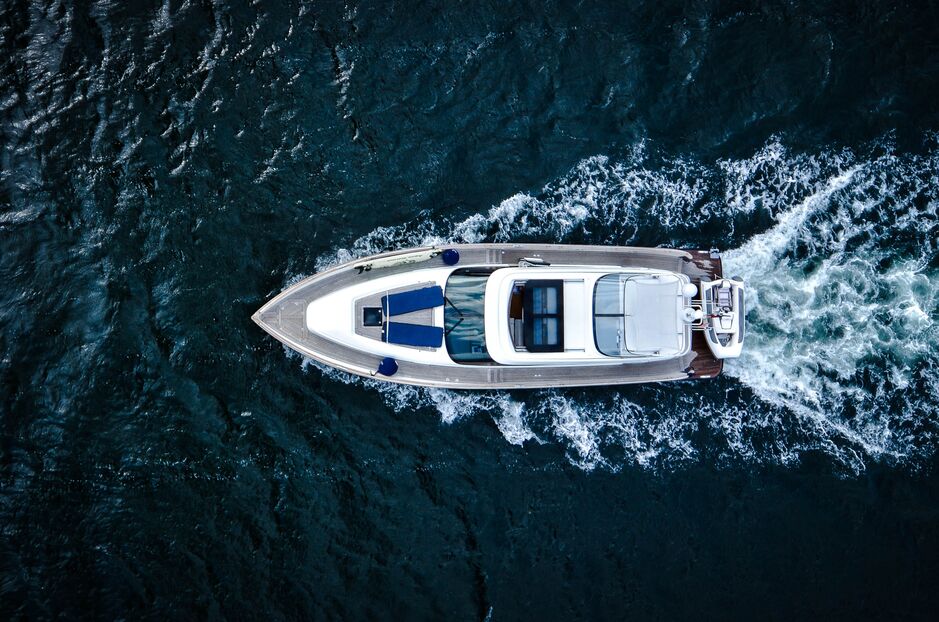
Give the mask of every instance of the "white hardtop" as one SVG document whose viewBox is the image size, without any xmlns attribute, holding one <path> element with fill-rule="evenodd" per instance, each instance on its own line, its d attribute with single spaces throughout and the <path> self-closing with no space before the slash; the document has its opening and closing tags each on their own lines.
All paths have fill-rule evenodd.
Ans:
<svg viewBox="0 0 939 622">
<path fill-rule="evenodd" d="M 682 356 L 690 350 L 691 327 L 682 317 L 687 300 L 681 292 L 689 280 L 687 276 L 663 270 L 614 266 L 551 266 L 501 268 L 492 273 L 487 283 L 485 299 L 485 322 L 486 346 L 490 357 L 497 363 L 505 365 L 586 365 L 634 363 Z M 563 281 L 563 351 L 533 352 L 515 346 L 509 326 L 509 312 L 512 293 L 516 283 L 531 280 Z M 594 291 L 598 280 L 607 275 L 622 275 L 625 333 L 620 339 L 629 346 L 613 357 L 598 350 L 594 332 Z"/>
</svg>

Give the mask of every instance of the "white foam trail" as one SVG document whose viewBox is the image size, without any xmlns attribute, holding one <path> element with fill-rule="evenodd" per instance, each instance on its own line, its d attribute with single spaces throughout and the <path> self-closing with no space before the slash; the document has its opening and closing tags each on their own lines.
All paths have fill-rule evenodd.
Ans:
<svg viewBox="0 0 939 622">
<path fill-rule="evenodd" d="M 525 420 L 525 404 L 513 401 L 507 398 L 502 404 L 502 415 L 494 415 L 494 420 L 497 427 L 510 444 L 522 446 L 526 442 L 533 440 L 538 442 L 542 442 L 529 427 Z"/>
<path fill-rule="evenodd" d="M 807 197 L 796 207 L 782 213 L 777 219 L 777 223 L 771 230 L 754 236 L 742 247 L 725 255 L 725 261 L 734 266 L 744 264 L 749 270 L 750 276 L 755 276 L 772 269 L 779 260 L 784 251 L 791 247 L 794 239 L 805 226 L 806 219 L 815 212 L 827 208 L 831 197 L 834 193 L 845 188 L 851 181 L 859 167 L 853 168 L 832 178 L 823 188 Z M 759 288 L 755 286 L 754 290 L 758 296 Z"/>
<path fill-rule="evenodd" d="M 380 228 L 317 262 L 319 268 L 360 256 L 403 246 L 463 242 L 583 239 L 593 243 L 629 243 L 648 229 L 667 232 L 669 245 L 706 246 L 712 241 L 695 238 L 703 227 L 732 234 L 734 228 L 758 218 L 773 224 L 724 256 L 726 273 L 742 275 L 750 286 L 747 346 L 740 361 L 727 362 L 726 373 L 739 381 L 644 386 L 605 393 L 602 400 L 579 391 L 540 391 L 513 398 L 509 393 L 429 390 L 355 378 L 330 369 L 324 372 L 344 382 L 360 382 L 379 391 L 392 408 L 434 408 L 445 424 L 487 413 L 508 442 L 516 445 L 557 439 L 571 462 L 584 469 L 619 469 L 626 463 L 654 469 L 710 456 L 717 461 L 792 464 L 808 452 L 823 452 L 844 468 L 858 473 L 873 458 L 911 464 L 935 452 L 939 379 L 939 279 L 935 271 L 939 165 L 936 149 L 922 156 L 892 154 L 889 145 L 874 145 L 877 154 L 864 159 L 847 150 L 793 155 L 776 139 L 748 159 L 720 161 L 710 167 L 680 157 L 649 167 L 644 144 L 618 163 L 600 155 L 582 161 L 566 176 L 534 194 L 516 194 L 486 212 L 451 223 L 422 218 L 399 226 Z"/>
<path fill-rule="evenodd" d="M 833 450 L 858 451 L 867 456 L 906 459 L 932 443 L 929 416 L 936 412 L 935 404 L 925 403 L 915 394 L 923 388 L 910 385 L 917 379 L 935 385 L 935 354 L 939 339 L 935 317 L 939 296 L 939 278 L 927 267 L 935 255 L 934 242 L 936 238 L 935 156 L 901 159 L 889 154 L 852 166 L 799 205 L 779 216 L 776 225 L 725 256 L 725 266 L 741 274 L 756 293 L 748 303 L 752 328 L 744 355 L 726 368 L 768 402 L 783 405 L 803 419 L 802 424 L 816 426 L 819 437 L 847 440 L 848 448 L 832 442 Z M 912 249 L 895 248 L 893 240 L 913 240 Z M 911 437 L 904 429 L 912 425 L 922 429 Z"/>
</svg>

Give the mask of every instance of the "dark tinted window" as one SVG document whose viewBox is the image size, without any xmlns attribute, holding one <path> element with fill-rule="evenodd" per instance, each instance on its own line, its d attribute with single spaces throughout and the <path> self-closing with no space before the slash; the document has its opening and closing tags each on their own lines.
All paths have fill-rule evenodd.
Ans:
<svg viewBox="0 0 939 622">
<path fill-rule="evenodd" d="M 481 272 L 468 269 L 455 271 L 448 279 L 445 290 L 445 302 L 444 321 L 445 341 L 448 353 L 454 362 L 487 362 L 491 361 L 486 348 L 484 320 L 485 290 L 489 275 L 488 271 Z"/>
<path fill-rule="evenodd" d="M 563 331 L 563 280 L 533 280 L 526 283 L 524 293 L 524 342 L 527 349 L 533 352 L 556 352 L 564 350 Z"/>
</svg>

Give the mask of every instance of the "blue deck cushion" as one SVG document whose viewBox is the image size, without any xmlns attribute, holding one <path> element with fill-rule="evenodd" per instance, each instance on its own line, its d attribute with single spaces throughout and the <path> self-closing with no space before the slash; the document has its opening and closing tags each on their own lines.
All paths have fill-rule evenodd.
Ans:
<svg viewBox="0 0 939 622">
<path fill-rule="evenodd" d="M 439 285 L 387 295 L 381 298 L 382 309 L 386 316 L 400 315 L 419 310 L 433 308 L 444 304 L 443 290 Z"/>
<path fill-rule="evenodd" d="M 382 335 L 382 340 L 389 343 L 417 347 L 441 347 L 443 338 L 443 331 L 442 327 L 395 322 L 389 322 Z"/>
</svg>

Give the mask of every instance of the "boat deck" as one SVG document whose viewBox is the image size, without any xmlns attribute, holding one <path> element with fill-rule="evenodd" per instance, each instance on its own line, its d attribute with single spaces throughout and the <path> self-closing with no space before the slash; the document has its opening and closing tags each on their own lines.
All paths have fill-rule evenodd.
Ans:
<svg viewBox="0 0 939 622">
<path fill-rule="evenodd" d="M 363 311 L 365 307 L 381 307 L 381 300 L 382 296 L 429 286 L 434 284 L 425 282 L 426 283 L 417 283 L 403 287 L 392 289 L 386 292 L 381 292 L 359 298 L 354 302 L 355 324 L 355 333 L 379 341 L 382 337 L 382 326 L 365 326 L 363 319 Z M 423 309 L 395 316 L 395 321 L 423 325 L 431 325 L 433 320 L 433 309 Z"/>
<path fill-rule="evenodd" d="M 445 388 L 495 389 L 592 386 L 665 381 L 692 378 L 710 378 L 722 371 L 722 361 L 713 357 L 701 332 L 693 331 L 692 350 L 683 357 L 664 361 L 598 366 L 568 366 L 544 368 L 501 366 L 487 363 L 456 366 L 430 365 L 398 360 L 399 370 L 393 377 L 376 376 L 392 382 Z M 444 265 L 439 256 L 422 263 L 379 268 L 360 273 L 352 266 L 365 260 L 339 265 L 312 276 L 286 290 L 263 306 L 252 318 L 266 331 L 289 347 L 310 358 L 350 373 L 370 377 L 377 368 L 380 357 L 339 344 L 309 331 L 305 323 L 305 309 L 312 300 L 337 289 L 399 272 Z M 715 280 L 723 275 L 720 258 L 707 251 L 628 247 L 603 247 L 568 245 L 475 244 L 446 246 L 460 251 L 460 265 L 515 266 L 520 259 L 536 257 L 556 265 L 602 265 L 656 268 L 687 274 L 695 282 L 705 275 Z M 374 256 L 369 260 L 413 252 L 409 249 Z"/>
</svg>

